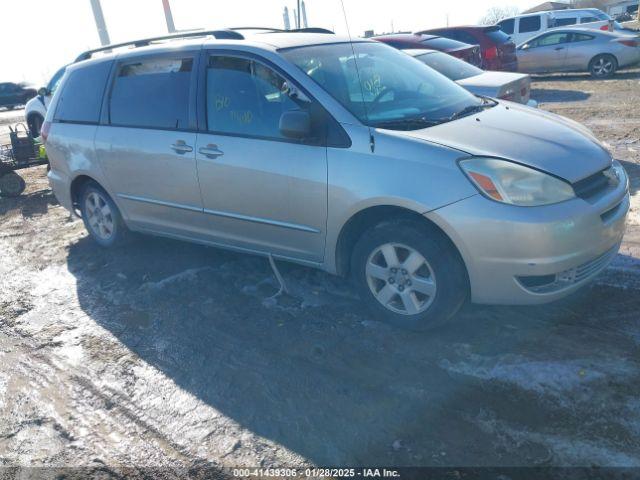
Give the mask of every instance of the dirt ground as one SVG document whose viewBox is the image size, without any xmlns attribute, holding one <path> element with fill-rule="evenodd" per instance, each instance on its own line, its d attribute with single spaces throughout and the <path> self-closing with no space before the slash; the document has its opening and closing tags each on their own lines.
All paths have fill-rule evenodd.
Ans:
<svg viewBox="0 0 640 480">
<path fill-rule="evenodd" d="M 640 466 L 640 153 L 640 70 L 622 72 L 614 80 L 594 81 L 585 76 L 536 77 L 532 95 L 543 108 L 583 122 L 607 143 L 632 176 L 633 206 L 622 251 L 593 286 L 561 302 L 543 307 L 468 306 L 451 324 L 423 336 L 401 331 L 370 320 L 346 282 L 311 269 L 283 264 L 281 268 L 294 296 L 271 299 L 277 286 L 266 260 L 152 237 L 138 237 L 126 248 L 106 252 L 90 242 L 81 222 L 57 205 L 41 167 L 26 173 L 29 190 L 18 199 L 0 199 L 0 466 L 85 466 L 116 476 L 123 466 L 181 467 L 346 465 L 485 466 Z"/>
</svg>

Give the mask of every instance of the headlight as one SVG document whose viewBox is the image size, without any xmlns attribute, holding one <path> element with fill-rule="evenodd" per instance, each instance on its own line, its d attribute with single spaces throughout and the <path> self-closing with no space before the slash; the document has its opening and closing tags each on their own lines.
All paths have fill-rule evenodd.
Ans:
<svg viewBox="0 0 640 480">
<path fill-rule="evenodd" d="M 622 165 L 618 161 L 614 161 L 609 169 L 605 170 L 604 174 L 609 180 L 610 186 L 617 187 L 619 184 L 624 183 L 627 190 L 628 188 L 628 177 Z"/>
<path fill-rule="evenodd" d="M 460 166 L 474 184 L 483 194 L 491 199 L 504 203 L 521 206 L 538 206 L 561 202 L 576 197 L 571 185 L 550 175 L 541 172 L 509 161 L 490 158 L 473 158 L 459 162 Z"/>
</svg>

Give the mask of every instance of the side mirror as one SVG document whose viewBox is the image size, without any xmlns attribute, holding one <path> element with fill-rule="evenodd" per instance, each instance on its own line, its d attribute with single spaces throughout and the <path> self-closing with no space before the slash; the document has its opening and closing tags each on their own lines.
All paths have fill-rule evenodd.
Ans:
<svg viewBox="0 0 640 480">
<path fill-rule="evenodd" d="M 38 89 L 37 94 L 40 96 L 44 97 L 49 95 L 50 93 L 50 92 L 46 87 L 42 87 Z"/>
<path fill-rule="evenodd" d="M 299 110 L 291 110 L 283 113 L 280 118 L 279 125 L 279 129 L 283 136 L 294 139 L 301 140 L 310 136 L 311 130 L 311 119 L 308 112 Z"/>
</svg>

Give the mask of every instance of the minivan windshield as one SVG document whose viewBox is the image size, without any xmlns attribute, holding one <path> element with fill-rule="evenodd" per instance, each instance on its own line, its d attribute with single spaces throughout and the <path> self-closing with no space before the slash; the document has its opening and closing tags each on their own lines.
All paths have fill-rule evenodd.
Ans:
<svg viewBox="0 0 640 480">
<path fill-rule="evenodd" d="M 354 42 L 298 47 L 280 51 L 284 57 L 297 66 L 330 94 L 363 123 L 369 126 L 398 130 L 413 130 L 428 127 L 474 113 L 493 104 L 477 97 L 426 65 L 403 52 L 381 43 L 367 42 Z"/>
</svg>

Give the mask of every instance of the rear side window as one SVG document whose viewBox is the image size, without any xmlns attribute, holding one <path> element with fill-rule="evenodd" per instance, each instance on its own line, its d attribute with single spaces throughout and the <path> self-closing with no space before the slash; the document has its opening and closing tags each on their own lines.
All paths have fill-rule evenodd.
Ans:
<svg viewBox="0 0 640 480">
<path fill-rule="evenodd" d="M 539 14 L 538 16 L 524 17 L 520 18 L 519 25 L 519 33 L 534 32 L 540 30 L 541 26 L 541 20 Z"/>
<path fill-rule="evenodd" d="M 587 34 L 579 33 L 573 33 L 571 39 L 572 42 L 579 42 L 592 40 L 595 38 L 592 36 Z"/>
<path fill-rule="evenodd" d="M 501 29 L 505 34 L 512 35 L 514 32 L 515 20 L 513 19 L 510 19 L 499 22 Z"/>
<path fill-rule="evenodd" d="M 189 104 L 193 58 L 154 58 L 121 65 L 114 82 L 110 100 L 110 124 L 115 125 L 167 129 L 187 129 L 189 125 Z"/>
<path fill-rule="evenodd" d="M 71 71 L 63 86 L 54 117 L 54 121 L 73 123 L 98 123 L 101 109 L 103 95 L 112 63 L 111 61 L 92 64 Z"/>
<path fill-rule="evenodd" d="M 579 22 L 583 24 L 586 23 L 596 22 L 600 20 L 598 18 L 593 16 L 588 16 L 590 17 L 583 17 Z"/>
<path fill-rule="evenodd" d="M 577 18 L 575 17 L 571 17 L 569 18 L 557 18 L 554 23 L 554 26 L 559 27 L 573 25 L 577 24 Z"/>
</svg>

